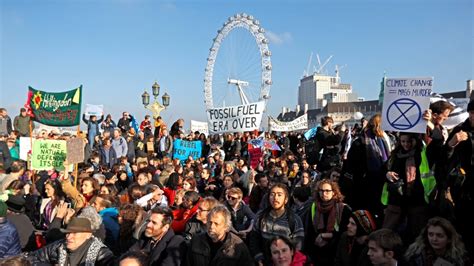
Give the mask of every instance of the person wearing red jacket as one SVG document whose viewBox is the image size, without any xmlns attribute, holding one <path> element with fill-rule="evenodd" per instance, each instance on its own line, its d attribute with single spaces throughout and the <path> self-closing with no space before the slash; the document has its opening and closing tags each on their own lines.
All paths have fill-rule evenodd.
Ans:
<svg viewBox="0 0 474 266">
<path fill-rule="evenodd" d="M 301 252 L 296 250 L 294 245 L 288 238 L 281 236 L 275 236 L 270 242 L 270 250 L 272 262 L 272 266 L 311 266 L 313 265 L 308 259 L 306 255 Z"/>
<path fill-rule="evenodd" d="M 175 233 L 179 234 L 184 232 L 186 224 L 197 212 L 201 199 L 198 193 L 194 191 L 187 191 L 184 195 L 182 204 L 180 205 L 178 209 L 174 210 L 173 213 L 174 218 L 171 224 L 171 228 L 173 229 Z"/>
</svg>

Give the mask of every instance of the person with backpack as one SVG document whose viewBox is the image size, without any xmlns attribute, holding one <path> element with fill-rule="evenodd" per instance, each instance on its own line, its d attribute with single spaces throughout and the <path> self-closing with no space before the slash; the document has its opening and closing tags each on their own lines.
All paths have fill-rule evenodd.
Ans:
<svg viewBox="0 0 474 266">
<path fill-rule="evenodd" d="M 271 188 L 268 196 L 269 206 L 258 213 L 252 230 L 249 236 L 249 246 L 255 261 L 261 265 L 271 263 L 271 254 L 269 254 L 269 250 L 264 250 L 264 247 L 268 247 L 270 240 L 276 236 L 281 236 L 289 238 L 294 243 L 297 251 L 301 249 L 304 237 L 304 230 L 301 218 L 297 215 L 287 206 L 290 196 L 286 185 L 280 183 L 276 183 Z"/>
</svg>

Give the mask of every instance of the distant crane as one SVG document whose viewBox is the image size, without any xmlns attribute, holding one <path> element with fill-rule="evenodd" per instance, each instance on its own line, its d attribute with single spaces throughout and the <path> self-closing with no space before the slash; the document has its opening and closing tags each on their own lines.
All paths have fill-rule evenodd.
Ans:
<svg viewBox="0 0 474 266">
<path fill-rule="evenodd" d="M 347 64 L 346 64 L 342 66 L 336 65 L 335 68 L 336 79 L 339 80 L 339 76 L 340 70 L 341 70 L 346 67 L 347 67 Z"/>
<path fill-rule="evenodd" d="M 312 50 L 308 61 L 307 67 L 303 74 L 304 78 L 305 77 L 309 76 L 310 68 L 310 67 L 312 60 L 313 53 Z"/>
<path fill-rule="evenodd" d="M 314 72 L 317 74 L 321 74 L 324 69 L 324 67 L 328 64 L 331 59 L 332 59 L 333 55 L 329 56 L 329 59 L 328 57 L 322 65 L 320 59 L 319 54 L 317 54 L 318 66 L 319 67 L 314 69 L 316 70 Z"/>
</svg>

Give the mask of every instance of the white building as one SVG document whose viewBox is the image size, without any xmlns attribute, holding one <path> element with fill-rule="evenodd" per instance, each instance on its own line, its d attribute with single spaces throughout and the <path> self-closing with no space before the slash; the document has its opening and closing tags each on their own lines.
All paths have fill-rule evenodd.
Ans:
<svg viewBox="0 0 474 266">
<path fill-rule="evenodd" d="M 323 109 L 328 103 L 357 101 L 357 95 L 353 93 L 351 84 L 346 84 L 340 83 L 340 78 L 336 73 L 336 76 L 331 76 L 314 73 L 314 74 L 303 78 L 300 80 L 300 84 L 298 90 L 298 105 L 303 106 L 308 103 L 308 109 Z"/>
</svg>

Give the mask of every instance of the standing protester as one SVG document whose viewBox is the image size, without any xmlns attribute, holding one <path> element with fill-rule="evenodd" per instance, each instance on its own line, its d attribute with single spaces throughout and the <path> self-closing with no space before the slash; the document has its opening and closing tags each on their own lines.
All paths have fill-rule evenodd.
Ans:
<svg viewBox="0 0 474 266">
<path fill-rule="evenodd" d="M 0 108 L 0 135 L 5 135 L 3 134 L 9 135 L 13 131 L 11 118 L 8 116 L 7 111 L 5 108 Z"/>
<path fill-rule="evenodd" d="M 341 143 L 343 135 L 345 129 L 340 133 L 333 130 L 334 121 L 332 117 L 327 116 L 322 118 L 321 119 L 321 126 L 316 134 L 316 138 L 319 144 L 323 151 L 320 161 L 318 165 L 318 170 L 322 172 L 328 170 L 333 167 L 340 165 L 341 161 L 339 154 L 339 147 Z"/>
<path fill-rule="evenodd" d="M 130 125 L 132 121 L 131 118 L 131 117 L 128 112 L 123 112 L 123 116 L 119 119 L 117 126 L 121 131 L 121 133 L 125 135 L 129 130 L 131 127 Z"/>
<path fill-rule="evenodd" d="M 104 135 L 106 131 L 107 132 L 111 137 L 113 134 L 113 130 L 117 127 L 115 122 L 112 119 L 111 115 L 109 113 L 106 117 L 106 119 L 102 122 L 101 127 L 104 131 Z"/>
<path fill-rule="evenodd" d="M 35 126 L 30 116 L 29 117 L 25 108 L 21 108 L 20 110 L 20 114 L 14 118 L 14 129 L 17 130 L 22 137 L 29 137 L 30 135 L 30 122 L 31 124 L 31 129 L 32 131 L 35 127 Z"/>
<path fill-rule="evenodd" d="M 98 118 L 94 115 L 91 115 L 87 120 L 85 114 L 83 114 L 82 121 L 87 124 L 87 132 L 89 144 L 92 150 L 94 143 L 95 136 L 100 134 L 99 128 L 99 124 L 103 121 L 104 117 L 103 114 L 99 120 L 96 119 Z"/>
<path fill-rule="evenodd" d="M 145 138 L 147 138 L 148 139 L 151 135 L 152 137 L 152 127 L 150 119 L 150 115 L 146 115 L 144 120 L 140 123 L 140 130 L 145 133 Z"/>
<path fill-rule="evenodd" d="M 112 147 L 115 151 L 116 155 L 117 158 L 126 157 L 127 157 L 128 149 L 128 145 L 126 140 L 122 135 L 122 133 L 120 129 L 116 128 L 114 131 L 114 135 L 112 141 Z"/>
<path fill-rule="evenodd" d="M 446 145 L 449 161 L 449 172 L 453 180 L 450 180 L 451 191 L 455 205 L 456 225 L 465 242 L 467 250 L 470 255 L 474 254 L 474 225 L 474 216 L 471 215 L 471 210 L 474 203 L 474 100 L 471 100 L 467 108 L 469 116 L 464 122 L 454 128 L 449 137 Z"/>
</svg>

